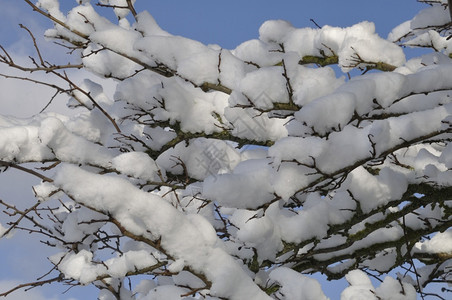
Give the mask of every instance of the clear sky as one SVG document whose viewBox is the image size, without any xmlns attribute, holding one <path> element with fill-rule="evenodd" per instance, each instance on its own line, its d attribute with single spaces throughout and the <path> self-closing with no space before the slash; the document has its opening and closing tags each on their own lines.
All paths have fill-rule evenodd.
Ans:
<svg viewBox="0 0 452 300">
<path fill-rule="evenodd" d="M 181 35 L 209 44 L 218 44 L 225 48 L 232 49 L 244 41 L 258 37 L 259 26 L 265 21 L 271 19 L 283 19 L 289 21 L 296 27 L 315 27 L 311 19 L 321 26 L 328 25 L 346 27 L 365 20 L 374 22 L 378 33 L 385 38 L 392 28 L 406 20 L 411 19 L 420 9 L 426 7 L 415 0 L 299 0 L 271 1 L 267 0 L 224 1 L 213 0 L 136 0 L 136 11 L 148 10 L 154 17 L 162 28 L 174 34 Z M 0 239 L 0 292 L 4 291 L 7 286 L 34 279 L 47 271 L 49 266 L 44 257 L 49 254 L 47 249 L 29 236 L 20 234 L 10 239 Z M 25 31 L 19 28 L 18 24 L 22 23 L 31 29 L 37 36 L 41 36 L 50 23 L 35 12 L 22 0 L 0 0 L 0 44 L 13 53 L 18 61 L 26 59 L 27 55 L 33 54 L 32 45 Z M 49 98 L 49 92 L 30 84 L 14 82 L 0 78 L 0 114 L 9 114 L 23 117 L 35 114 L 45 105 Z M 0 173 L 0 199 L 9 200 L 14 199 L 21 205 L 32 203 L 32 193 L 30 185 L 38 183 L 34 179 L 16 172 Z M 19 294 L 6 298 L 7 300 L 20 299 L 96 299 L 97 293 L 94 288 L 75 288 L 63 295 L 59 294 L 66 288 L 55 285 L 34 290 L 25 295 Z M 40 38 L 40 42 L 48 59 L 65 59 L 61 53 L 67 50 L 54 47 Z M 339 292 L 336 288 L 343 289 L 343 284 L 324 291 L 332 300 L 339 299 Z M 60 0 L 63 11 L 68 9 L 77 1 L 73 0 Z M 61 102 L 53 104 L 51 109 L 61 111 L 64 106 L 64 99 L 57 99 Z M 107 8 L 98 8 L 112 17 Z M 4 217 L 0 215 L 0 222 L 4 224 Z M 5 72 L 5 68 L 0 65 L 0 72 Z"/>
</svg>

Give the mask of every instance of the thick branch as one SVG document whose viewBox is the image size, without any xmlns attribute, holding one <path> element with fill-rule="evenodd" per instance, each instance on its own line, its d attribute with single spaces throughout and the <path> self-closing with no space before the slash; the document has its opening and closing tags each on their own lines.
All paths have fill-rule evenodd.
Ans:
<svg viewBox="0 0 452 300">
<path fill-rule="evenodd" d="M 452 0 L 448 0 L 448 3 L 449 13 L 452 21 Z"/>
<path fill-rule="evenodd" d="M 323 56 L 325 57 L 317 56 L 304 56 L 299 62 L 300 65 L 313 64 L 320 65 L 318 66 L 324 67 L 328 65 L 338 64 L 339 58 L 336 54 L 331 56 Z M 366 70 L 374 69 L 386 72 L 394 71 L 397 67 L 387 63 L 383 62 L 370 62 L 362 61 L 359 63 L 367 64 Z"/>
<path fill-rule="evenodd" d="M 300 65 L 311 64 L 316 64 L 323 67 L 328 65 L 337 64 L 339 59 L 337 55 L 334 55 L 332 56 L 321 57 L 317 56 L 304 56 L 299 62 Z"/>
</svg>

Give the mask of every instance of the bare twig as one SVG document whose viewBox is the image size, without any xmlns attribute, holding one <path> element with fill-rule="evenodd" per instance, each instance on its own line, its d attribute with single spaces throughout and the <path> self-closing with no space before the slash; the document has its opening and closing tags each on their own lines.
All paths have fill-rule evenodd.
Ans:
<svg viewBox="0 0 452 300">
<path fill-rule="evenodd" d="M 40 204 L 39 202 L 35 204 L 26 210 L 22 212 L 17 210 L 14 206 L 9 205 L 1 200 L 0 199 L 0 204 L 4 205 L 8 208 L 12 208 L 15 211 L 14 216 L 16 213 L 20 214 L 20 216 L 17 220 L 13 222 L 9 228 L 2 234 L 2 236 L 6 236 L 14 229 L 15 229 L 18 224 L 25 218 L 28 213 L 35 210 Z"/>
<path fill-rule="evenodd" d="M 127 1 L 127 5 L 133 16 L 134 16 L 135 20 L 137 20 L 137 13 L 131 1 L 132 0 L 125 0 Z"/>
<path fill-rule="evenodd" d="M 132 0 L 125 0 L 127 1 L 127 5 L 125 6 L 108 4 L 96 3 L 96 6 L 102 7 L 106 7 L 115 9 L 129 9 L 133 16 L 134 16 L 135 20 L 137 20 L 137 13 L 131 1 Z"/>
<path fill-rule="evenodd" d="M 33 175 L 41 179 L 45 182 L 53 182 L 53 179 L 52 179 L 41 174 L 31 169 L 26 168 L 17 164 L 11 162 L 3 161 L 0 160 L 0 166 L 9 168 L 14 168 L 25 172 Z"/>
<path fill-rule="evenodd" d="M 321 25 L 320 27 L 317 22 L 313 19 L 311 17 L 310 21 L 319 29 L 321 29 Z"/>
<path fill-rule="evenodd" d="M 7 296 L 16 290 L 25 288 L 26 291 L 32 289 L 36 287 L 41 286 L 55 282 L 59 282 L 63 281 L 63 275 L 61 274 L 56 277 L 50 279 L 39 281 L 32 282 L 18 285 L 15 287 L 5 292 L 0 294 L 0 297 L 5 297 Z"/>
</svg>

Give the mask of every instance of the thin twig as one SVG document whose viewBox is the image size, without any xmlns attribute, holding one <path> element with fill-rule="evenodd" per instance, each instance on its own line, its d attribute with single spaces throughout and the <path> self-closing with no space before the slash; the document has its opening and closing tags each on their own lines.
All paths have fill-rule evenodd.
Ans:
<svg viewBox="0 0 452 300">
<path fill-rule="evenodd" d="M 315 20 L 311 18 L 310 20 L 313 24 L 314 23 L 315 26 L 319 29 L 321 29 L 321 25 L 320 27 Z"/>
<path fill-rule="evenodd" d="M 18 213 L 21 215 L 15 222 L 11 223 L 11 226 L 1 235 L 3 236 L 7 236 L 26 216 L 29 212 L 35 210 L 40 204 L 40 202 L 38 202 L 26 210 Z M 5 205 L 6 207 L 14 209 L 15 208 L 11 206 L 6 204 L 6 203 L 1 200 L 0 199 L 0 204 Z M 1 293 L 0 296 L 2 296 Z"/>
<path fill-rule="evenodd" d="M 55 282 L 61 282 L 63 279 L 63 275 L 61 274 L 56 277 L 46 280 L 39 281 L 28 283 L 18 285 L 8 291 L 1 294 L 0 293 L 0 297 L 5 297 L 12 293 L 13 292 L 19 289 L 26 288 L 26 290 L 29 290 L 36 287 Z"/>
<path fill-rule="evenodd" d="M 127 2 L 128 7 L 135 19 L 137 22 L 137 13 L 131 1 L 132 0 L 126 0 Z"/>
<path fill-rule="evenodd" d="M 17 164 L 11 162 L 3 161 L 0 160 L 0 166 L 9 168 L 14 168 L 25 172 L 33 175 L 41 179 L 45 182 L 53 182 L 53 179 L 52 179 L 41 174 L 31 169 L 26 168 Z"/>
<path fill-rule="evenodd" d="M 23 24 L 19 24 L 20 28 L 26 30 L 32 39 L 34 47 L 38 55 L 41 65 L 45 65 L 45 63 L 43 59 L 35 38 L 31 31 L 25 26 Z"/>
</svg>

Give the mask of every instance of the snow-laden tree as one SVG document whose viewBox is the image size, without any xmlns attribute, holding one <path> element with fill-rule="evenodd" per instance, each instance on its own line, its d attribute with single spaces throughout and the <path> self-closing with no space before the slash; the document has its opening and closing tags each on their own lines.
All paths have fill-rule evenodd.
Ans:
<svg viewBox="0 0 452 300">
<path fill-rule="evenodd" d="M 101 1 L 96 5 L 85 0 L 64 15 L 57 0 L 25 1 L 37 12 L 55 23 L 45 36 L 63 45 L 74 57 L 68 65 L 53 64 L 35 41 L 36 54 L 28 65 L 17 63 L 13 55 L 2 48 L 1 63 L 26 72 L 21 76 L 4 75 L 49 86 L 58 94 L 67 94 L 75 114 L 67 116 L 45 110 L 29 120 L 0 116 L 0 164 L 3 170 L 15 168 L 42 179 L 42 183 L 33 187 L 37 203 L 24 210 L 14 205 L 14 198 L 0 201 L 11 222 L 0 225 L 0 236 L 9 236 L 17 229 L 40 236 L 43 242 L 59 251 L 49 259 L 53 267 L 46 277 L 21 287 L 31 287 L 57 281 L 72 285 L 95 285 L 99 290 L 99 299 L 326 299 L 319 282 L 309 276 L 319 272 L 331 280 L 346 278 L 350 285 L 341 293 L 341 299 L 413 299 L 430 296 L 426 286 L 439 284 L 437 299 L 447 299 L 452 281 L 452 133 L 452 61 L 451 18 L 446 0 L 424 1 L 427 7 L 412 19 L 395 28 L 386 40 L 376 34 L 374 24 L 365 21 L 350 27 L 295 28 L 285 21 L 266 21 L 259 30 L 259 39 L 247 41 L 231 50 L 173 35 L 161 29 L 149 13 L 136 11 L 131 0 Z M 78 69 L 87 70 L 115 83 L 114 99 L 110 99 L 100 83 L 88 79 L 75 83 L 69 75 Z M 423 56 L 406 60 L 404 47 L 425 47 L 434 50 Z M 113 9 L 119 21 L 113 22 L 97 13 Z M 46 82 L 28 77 L 29 72 L 47 72 Z M 54 77 L 66 83 L 55 85 Z"/>
</svg>

